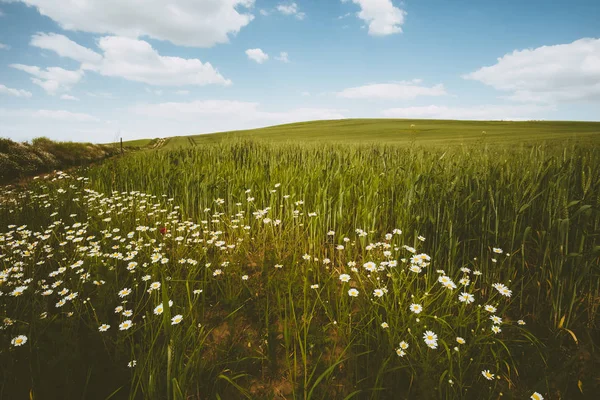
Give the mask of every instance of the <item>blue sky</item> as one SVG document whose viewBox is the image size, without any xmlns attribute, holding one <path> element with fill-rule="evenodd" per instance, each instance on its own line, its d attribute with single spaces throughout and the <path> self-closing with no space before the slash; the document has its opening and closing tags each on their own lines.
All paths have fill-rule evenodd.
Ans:
<svg viewBox="0 0 600 400">
<path fill-rule="evenodd" d="M 0 0 L 0 136 L 23 140 L 43 135 L 54 139 L 105 142 L 120 136 L 126 139 L 192 134 L 257 127 L 304 120 L 348 118 L 392 118 L 600 120 L 600 2 L 595 0 L 550 1 L 384 0 L 180 0 L 176 1 L 158 0 Z"/>
</svg>

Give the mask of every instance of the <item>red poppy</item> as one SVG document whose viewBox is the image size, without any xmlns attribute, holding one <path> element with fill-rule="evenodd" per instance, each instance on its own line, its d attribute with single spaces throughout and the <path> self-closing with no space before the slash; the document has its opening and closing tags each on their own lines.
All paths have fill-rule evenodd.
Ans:
<svg viewBox="0 0 600 400">
<path fill-rule="evenodd" d="M 162 227 L 159 229 L 160 233 L 164 235 L 165 233 L 166 235 L 167 229 L 167 228 L 163 226 L 164 227 Z"/>
</svg>

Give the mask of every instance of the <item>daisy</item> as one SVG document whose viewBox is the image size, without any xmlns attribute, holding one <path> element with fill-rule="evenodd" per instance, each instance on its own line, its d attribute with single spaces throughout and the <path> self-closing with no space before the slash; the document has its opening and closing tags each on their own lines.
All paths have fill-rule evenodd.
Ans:
<svg viewBox="0 0 600 400">
<path fill-rule="evenodd" d="M 161 285 L 161 283 L 157 281 L 150 284 L 149 289 L 150 291 L 155 290 L 156 290 L 160 289 Z"/>
<path fill-rule="evenodd" d="M 501 332 L 501 328 L 497 327 L 499 326 L 494 325 L 491 329 L 495 334 L 497 334 Z"/>
<path fill-rule="evenodd" d="M 131 293 L 131 289 L 127 288 L 124 288 L 118 292 L 119 297 L 123 298 L 127 296 Z"/>
<path fill-rule="evenodd" d="M 161 305 L 156 306 L 153 311 L 155 315 L 160 315 L 162 314 L 164 309 L 163 304 L 159 304 Z"/>
<path fill-rule="evenodd" d="M 401 341 L 399 345 L 400 348 L 404 350 L 408 349 L 409 346 L 407 342 L 403 341 Z"/>
<path fill-rule="evenodd" d="M 119 325 L 119 329 L 122 330 L 126 330 L 130 329 L 133 325 L 133 322 L 130 320 L 125 320 L 127 321 L 124 321 Z"/>
<path fill-rule="evenodd" d="M 396 350 L 396 354 L 401 357 L 404 357 L 406 355 L 405 351 L 399 348 L 397 349 Z"/>
<path fill-rule="evenodd" d="M 423 336 L 425 343 L 429 345 L 432 344 L 437 343 L 437 336 L 434 332 L 430 331 L 426 331 Z"/>
<path fill-rule="evenodd" d="M 488 380 L 493 380 L 495 376 L 496 375 L 492 374 L 489 370 L 484 370 L 480 372 L 482 373 L 482 375 Z"/>
<path fill-rule="evenodd" d="M 485 311 L 492 313 L 495 313 L 497 311 L 496 307 L 489 305 L 487 305 L 484 307 Z"/>
<path fill-rule="evenodd" d="M 417 314 L 421 313 L 423 309 L 422 305 L 413 303 L 413 304 L 410 305 L 410 311 L 411 311 L 416 314 Z"/>
<path fill-rule="evenodd" d="M 339 280 L 344 283 L 349 282 L 350 278 L 351 279 L 350 275 L 346 274 L 342 274 L 339 276 Z"/>
<path fill-rule="evenodd" d="M 357 297 L 359 293 L 359 291 L 355 288 L 350 288 L 352 289 L 348 290 L 348 295 L 351 297 Z"/>
<path fill-rule="evenodd" d="M 19 335 L 11 340 L 11 344 L 14 346 L 20 346 L 24 345 L 27 342 L 28 338 L 24 335 Z"/>
<path fill-rule="evenodd" d="M 249 276 L 248 275 L 244 275 L 240 278 L 243 280 L 248 280 L 249 278 Z"/>
<path fill-rule="evenodd" d="M 386 322 L 382 322 L 381 325 L 382 328 L 385 329 L 389 328 L 389 324 Z"/>
<path fill-rule="evenodd" d="M 374 296 L 377 297 L 382 297 L 384 295 L 384 291 L 381 289 L 375 289 L 373 293 Z"/>
<path fill-rule="evenodd" d="M 465 344 L 466 343 L 465 339 L 461 337 L 457 337 L 456 339 L 457 343 L 461 344 Z"/>
<path fill-rule="evenodd" d="M 526 324 L 524 320 L 521 319 L 517 321 L 518 325 L 524 325 Z"/>
<path fill-rule="evenodd" d="M 103 324 L 98 328 L 100 332 L 106 332 L 110 327 L 111 326 L 107 324 Z"/>
<path fill-rule="evenodd" d="M 175 325 L 180 323 L 183 320 L 183 316 L 179 314 L 177 315 L 175 315 L 171 320 L 171 325 Z"/>
<path fill-rule="evenodd" d="M 459 300 L 467 304 L 474 302 L 474 296 L 471 294 L 464 292 L 459 295 Z"/>
<path fill-rule="evenodd" d="M 490 316 L 490 320 L 492 320 L 494 324 L 500 324 L 502 323 L 502 319 L 499 317 L 495 315 L 491 315 L 493 316 Z"/>
<path fill-rule="evenodd" d="M 537 392 L 535 392 L 529 397 L 533 400 L 544 400 L 544 397 L 540 394 Z"/>
</svg>

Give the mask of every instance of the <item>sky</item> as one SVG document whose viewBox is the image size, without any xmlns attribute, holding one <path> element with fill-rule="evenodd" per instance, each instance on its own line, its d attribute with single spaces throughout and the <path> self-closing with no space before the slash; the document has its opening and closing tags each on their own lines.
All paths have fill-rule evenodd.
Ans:
<svg viewBox="0 0 600 400">
<path fill-rule="evenodd" d="M 57 140 L 103 142 L 227 131 L 309 120 L 352 118 L 420 118 L 494 120 L 600 120 L 600 0 L 452 0 L 168 0 L 0 0 L 0 136 L 22 141 L 42 136 Z"/>
</svg>

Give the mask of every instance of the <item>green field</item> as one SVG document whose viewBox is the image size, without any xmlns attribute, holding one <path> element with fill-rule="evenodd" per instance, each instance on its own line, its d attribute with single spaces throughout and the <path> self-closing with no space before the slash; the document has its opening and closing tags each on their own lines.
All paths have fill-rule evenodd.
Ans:
<svg viewBox="0 0 600 400">
<path fill-rule="evenodd" d="M 549 142 L 564 145 L 570 143 L 589 144 L 596 145 L 600 144 L 600 122 L 573 122 L 553 121 L 541 122 L 428 120 L 378 119 L 349 119 L 347 120 L 316 121 L 288 124 L 251 130 L 184 136 L 178 136 L 167 138 L 164 148 L 186 147 L 232 139 L 243 139 L 266 140 L 277 143 L 299 141 L 307 143 L 331 142 L 342 143 L 377 143 L 406 144 L 414 142 L 425 145 L 435 144 L 448 145 L 457 145 L 479 143 L 504 144 Z M 149 143 L 140 140 L 123 143 L 139 146 Z"/>
<path fill-rule="evenodd" d="M 24 185 L 3 188 L 0 198 L 0 341 L 1 399 L 124 399 L 529 399 L 535 391 L 547 399 L 592 399 L 600 390 L 600 171 L 599 123 L 549 122 L 475 122 L 403 120 L 350 120 L 300 123 L 255 130 L 171 138 L 161 142 L 156 150 L 132 151 L 94 166 L 34 180 Z"/>
</svg>

